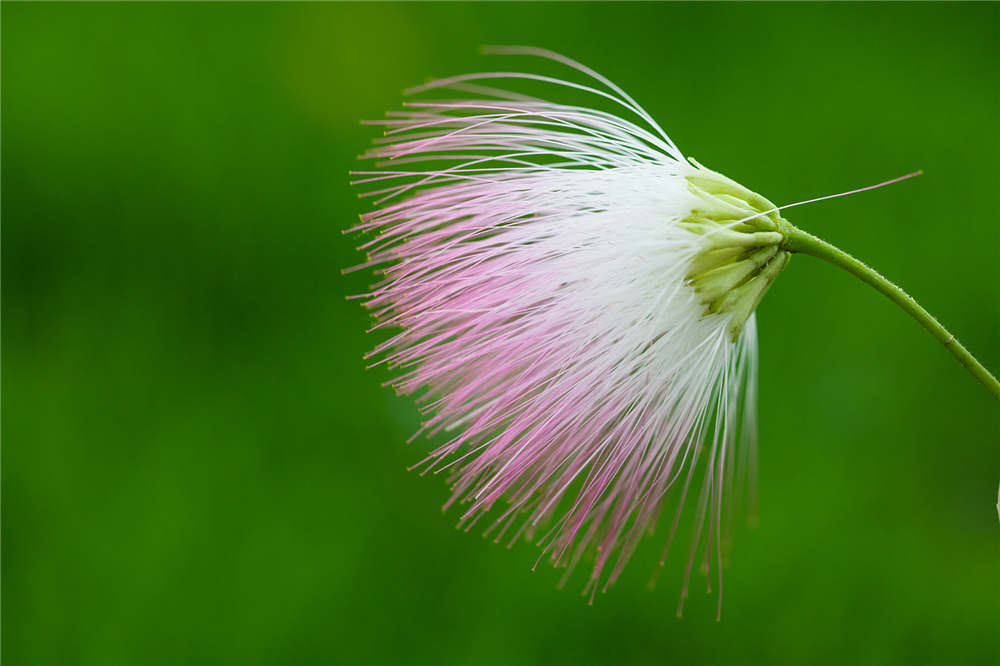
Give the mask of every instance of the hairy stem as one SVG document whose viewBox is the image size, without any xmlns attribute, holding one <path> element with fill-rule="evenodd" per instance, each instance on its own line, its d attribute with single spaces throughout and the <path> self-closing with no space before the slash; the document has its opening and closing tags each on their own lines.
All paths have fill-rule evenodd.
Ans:
<svg viewBox="0 0 1000 666">
<path fill-rule="evenodd" d="M 870 285 L 890 299 L 916 320 L 932 335 L 943 344 L 964 367 L 1000 401 L 1000 382 L 936 319 L 903 290 L 876 271 L 842 250 L 786 222 L 781 226 L 785 237 L 783 248 L 790 252 L 810 255 L 824 260 L 847 271 Z"/>
</svg>

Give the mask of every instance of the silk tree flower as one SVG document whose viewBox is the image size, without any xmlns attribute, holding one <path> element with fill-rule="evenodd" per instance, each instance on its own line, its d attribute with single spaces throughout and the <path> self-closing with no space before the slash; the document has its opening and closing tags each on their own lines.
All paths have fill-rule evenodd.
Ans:
<svg viewBox="0 0 1000 666">
<path fill-rule="evenodd" d="M 415 397 L 426 420 L 416 435 L 447 433 L 447 440 L 416 466 L 424 473 L 448 472 L 453 493 L 445 507 L 461 505 L 459 524 L 511 545 L 524 535 L 535 538 L 543 557 L 571 572 L 582 559 L 590 569 L 584 592 L 591 598 L 616 580 L 642 538 L 659 523 L 666 498 L 677 496 L 664 522 L 663 563 L 691 493 L 695 495 L 679 615 L 696 562 L 715 581 L 721 613 L 722 563 L 737 500 L 745 494 L 753 516 L 756 455 L 757 332 L 754 311 L 794 251 L 823 254 L 808 244 L 819 240 L 791 226 L 771 201 L 685 155 L 643 109 L 619 87 L 587 67 L 550 51 L 518 47 L 496 51 L 547 58 L 568 67 L 586 83 L 518 72 L 481 73 L 441 79 L 409 91 L 451 91 L 452 97 L 416 102 L 378 122 L 386 132 L 362 158 L 376 163 L 372 169 L 352 172 L 376 205 L 352 230 L 369 234 L 360 248 L 381 279 L 362 297 L 379 330 L 391 331 L 369 356 L 373 365 L 385 365 L 397 374 L 391 383 L 398 393 Z M 495 79 L 545 84 L 553 93 L 581 92 L 620 110 L 621 114 L 525 95 L 486 85 Z"/>
</svg>

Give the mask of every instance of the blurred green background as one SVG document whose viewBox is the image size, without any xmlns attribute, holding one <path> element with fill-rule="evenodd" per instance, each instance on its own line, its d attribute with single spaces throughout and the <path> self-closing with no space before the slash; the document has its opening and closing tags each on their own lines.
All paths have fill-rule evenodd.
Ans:
<svg viewBox="0 0 1000 666">
<path fill-rule="evenodd" d="M 646 541 L 617 586 L 590 608 L 578 594 L 582 576 L 557 591 L 557 571 L 529 571 L 537 550 L 527 542 L 511 551 L 453 529 L 457 514 L 441 515 L 444 481 L 405 472 L 430 444 L 403 444 L 418 422 L 413 405 L 378 386 L 387 376 L 364 370 L 366 314 L 343 296 L 363 290 L 368 278 L 338 272 L 358 259 L 342 232 L 364 209 L 346 175 L 375 132 L 358 124 L 399 105 L 401 89 L 432 76 L 533 65 L 477 56 L 481 44 L 532 44 L 565 52 L 609 76 L 644 104 L 685 152 L 780 203 L 858 187 L 921 168 L 927 176 L 883 190 L 797 209 L 789 219 L 864 258 L 911 291 L 995 371 L 1000 369 L 1000 235 L 997 224 L 1000 87 L 1000 5 L 978 5 L 232 4 L 4 4 L 2 9 L 3 409 L 3 660 L 9 664 L 327 663 L 366 664 L 1000 663 L 1000 533 L 995 502 L 1000 471 L 1000 408 L 929 335 L 872 290 L 812 258 L 795 259 L 761 305 L 760 527 L 737 532 L 721 624 L 714 621 L 714 598 L 696 592 L 679 621 L 674 614 L 681 576 L 678 550 L 654 593 L 645 588 L 662 538 Z"/>
</svg>

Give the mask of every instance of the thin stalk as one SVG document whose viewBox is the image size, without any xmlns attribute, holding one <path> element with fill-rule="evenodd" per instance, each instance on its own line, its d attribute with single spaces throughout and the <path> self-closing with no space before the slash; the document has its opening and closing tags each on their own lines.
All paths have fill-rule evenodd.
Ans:
<svg viewBox="0 0 1000 666">
<path fill-rule="evenodd" d="M 933 336 L 942 343 L 963 366 L 1000 401 L 1000 383 L 943 325 L 902 289 L 862 262 L 831 244 L 785 222 L 781 227 L 786 239 L 781 247 L 791 252 L 810 255 L 824 260 L 847 271 L 870 285 L 890 299 L 915 319 Z"/>
</svg>

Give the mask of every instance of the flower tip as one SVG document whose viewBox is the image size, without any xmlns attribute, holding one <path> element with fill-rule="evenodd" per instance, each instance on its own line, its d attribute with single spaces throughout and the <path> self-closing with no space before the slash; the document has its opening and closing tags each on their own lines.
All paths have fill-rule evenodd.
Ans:
<svg viewBox="0 0 1000 666">
<path fill-rule="evenodd" d="M 504 55 L 505 50 L 513 48 L 508 46 L 484 44 L 480 46 L 478 51 L 480 55 Z"/>
</svg>

